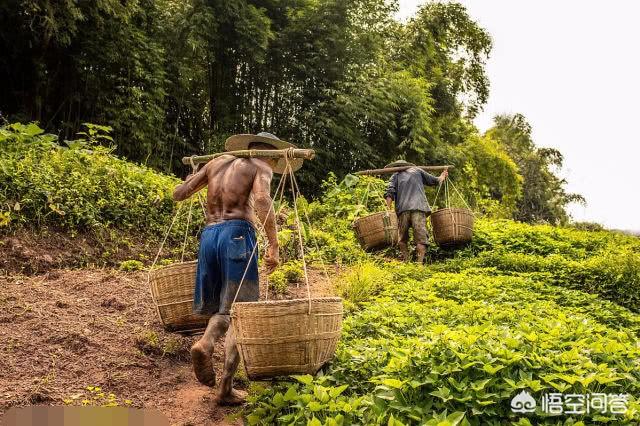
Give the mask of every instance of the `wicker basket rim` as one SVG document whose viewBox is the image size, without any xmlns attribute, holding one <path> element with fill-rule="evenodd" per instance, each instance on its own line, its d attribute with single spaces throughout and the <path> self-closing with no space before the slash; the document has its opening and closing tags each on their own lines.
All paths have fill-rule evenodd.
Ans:
<svg viewBox="0 0 640 426">
<path fill-rule="evenodd" d="M 148 279 L 155 279 L 155 275 L 173 269 L 183 268 L 193 264 L 197 264 L 198 260 L 192 260 L 194 261 L 178 262 L 174 263 L 156 268 L 148 270 Z"/>
<path fill-rule="evenodd" d="M 251 306 L 265 305 L 276 306 L 280 305 L 283 306 L 298 304 L 303 303 L 309 303 L 309 299 L 305 298 L 298 298 L 300 299 L 277 300 L 269 300 L 246 302 L 235 302 L 234 305 Z M 322 297 L 320 298 L 312 298 L 310 299 L 312 303 L 316 303 L 335 302 L 342 302 L 342 298 L 338 297 Z"/>
<path fill-rule="evenodd" d="M 199 261 L 195 260 L 191 260 L 193 261 L 176 262 L 156 268 L 150 270 L 150 272 L 158 271 L 168 269 L 170 269 L 177 266 L 182 266 L 190 264 L 195 264 Z"/>
<path fill-rule="evenodd" d="M 434 212 L 432 212 L 432 215 L 442 212 L 446 213 L 447 212 L 462 212 L 470 214 L 472 214 L 471 210 L 466 208 L 441 208 Z"/>
<path fill-rule="evenodd" d="M 354 220 L 354 223 L 371 218 L 376 216 L 383 215 L 387 215 L 392 216 L 390 215 L 395 215 L 395 212 L 387 211 L 380 211 L 382 212 L 378 212 L 374 213 L 358 218 Z"/>
</svg>

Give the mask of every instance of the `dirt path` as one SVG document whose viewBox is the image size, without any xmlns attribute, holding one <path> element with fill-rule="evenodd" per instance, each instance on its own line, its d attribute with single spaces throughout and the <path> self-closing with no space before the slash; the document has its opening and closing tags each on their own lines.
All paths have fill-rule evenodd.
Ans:
<svg viewBox="0 0 640 426">
<path fill-rule="evenodd" d="M 133 406 L 158 408 L 174 425 L 209 425 L 242 424 L 238 414 L 242 408 L 218 408 L 212 401 L 213 391 L 197 382 L 192 372 L 188 350 L 197 337 L 185 337 L 164 332 L 153 307 L 144 272 L 125 273 L 109 269 L 84 269 L 80 270 L 55 270 L 39 276 L 18 276 L 0 277 L 0 415 L 11 407 L 34 404 L 61 405 L 67 403 L 80 405 L 83 400 L 100 405 L 101 398 L 97 393 L 112 394 L 121 405 L 130 400 Z M 311 276 L 313 296 L 330 295 L 334 290 L 320 276 L 320 271 L 312 271 Z M 221 341 L 213 357 L 218 374 L 222 360 Z M 239 388 L 248 388 L 248 382 L 240 372 L 236 383 Z M 292 287 L 290 298 L 302 292 L 303 285 L 298 288 Z M 99 391 L 87 390 L 92 386 L 100 387 Z"/>
</svg>

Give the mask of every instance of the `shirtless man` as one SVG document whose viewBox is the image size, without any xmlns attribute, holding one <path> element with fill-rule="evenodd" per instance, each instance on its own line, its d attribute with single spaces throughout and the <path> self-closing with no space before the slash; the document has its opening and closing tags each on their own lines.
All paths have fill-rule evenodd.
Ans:
<svg viewBox="0 0 640 426">
<path fill-rule="evenodd" d="M 185 200 L 208 185 L 206 219 L 207 225 L 202 232 L 201 236 L 195 287 L 193 312 L 197 314 L 212 315 L 203 336 L 190 348 L 195 375 L 200 382 L 211 387 L 215 386 L 216 378 L 211 358 L 216 340 L 226 333 L 223 375 L 216 399 L 217 403 L 223 405 L 241 404 L 247 394 L 232 388 L 232 380 L 240 362 L 234 334 L 230 325 L 230 309 L 233 301 L 257 301 L 259 296 L 257 252 L 252 253 L 256 242 L 254 209 L 265 230 L 269 245 L 264 260 L 268 273 L 272 273 L 279 263 L 277 233 L 270 189 L 273 172 L 283 173 L 286 164 L 284 159 L 237 158 L 231 155 L 224 155 L 209 162 L 196 173 L 189 176 L 174 190 L 173 197 L 176 201 Z M 264 132 L 257 135 L 236 135 L 227 139 L 225 146 L 228 151 L 248 149 L 282 149 L 294 146 L 271 134 Z M 302 160 L 288 163 L 296 170 L 302 164 Z"/>
</svg>

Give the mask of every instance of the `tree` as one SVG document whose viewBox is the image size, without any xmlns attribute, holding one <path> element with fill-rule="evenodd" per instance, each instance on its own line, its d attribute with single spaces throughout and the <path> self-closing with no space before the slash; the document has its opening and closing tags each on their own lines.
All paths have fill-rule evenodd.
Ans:
<svg viewBox="0 0 640 426">
<path fill-rule="evenodd" d="M 527 144 L 527 128 L 480 137 L 470 120 L 488 99 L 489 83 L 484 68 L 492 43 L 489 34 L 470 18 L 462 4 L 427 1 L 407 24 L 396 22 L 397 0 L 100 0 L 94 1 L 6 0 L 0 4 L 0 117 L 10 121 L 38 121 L 47 132 L 58 132 L 60 140 L 73 138 L 86 121 L 112 126 L 118 154 L 168 172 L 185 173 L 180 157 L 223 150 L 224 140 L 231 134 L 266 130 L 303 147 L 315 148 L 318 157 L 300 172 L 299 180 L 305 193 L 315 195 L 329 170 L 341 176 L 359 169 L 377 167 L 400 157 L 422 164 L 454 164 L 462 173 L 455 173 L 456 182 L 475 206 L 488 213 L 504 216 L 512 213 L 522 185 L 526 188 L 517 210 L 523 220 L 562 220 L 563 205 L 576 197 L 561 191 L 562 184 L 549 169 L 562 163 L 558 151 L 537 149 Z M 525 179 L 522 183 L 509 156 L 515 159 Z"/>
<path fill-rule="evenodd" d="M 47 0 L 10 1 L 1 5 L 0 50 L 8 53 L 0 58 L 0 112 L 9 119 L 24 118 L 38 121 L 49 130 L 57 130 L 63 138 L 72 138 L 84 122 L 106 122 L 114 128 L 114 136 L 119 143 L 118 152 L 134 160 L 142 161 L 152 154 L 162 134 L 165 75 L 163 62 L 164 50 L 158 39 L 159 32 L 157 3 L 152 0 L 121 2 L 116 0 L 51 2 Z"/>
<path fill-rule="evenodd" d="M 561 168 L 563 161 L 563 156 L 558 150 L 551 148 L 537 148 L 531 137 L 531 127 L 524 116 L 520 114 L 513 115 L 499 115 L 494 118 L 494 126 L 487 131 L 486 135 L 498 141 L 518 166 L 519 172 L 523 179 L 522 197 L 519 201 L 515 219 L 530 223 L 543 222 L 554 224 L 563 224 L 568 222 L 569 217 L 566 211 L 567 205 L 572 202 L 585 202 L 584 197 L 578 194 L 567 193 L 564 188 L 566 181 L 555 175 L 554 170 Z"/>
</svg>

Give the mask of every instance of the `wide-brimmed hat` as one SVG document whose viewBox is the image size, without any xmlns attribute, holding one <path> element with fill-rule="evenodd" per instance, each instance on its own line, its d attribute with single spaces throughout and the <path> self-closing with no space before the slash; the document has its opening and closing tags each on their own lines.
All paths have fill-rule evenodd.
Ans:
<svg viewBox="0 0 640 426">
<path fill-rule="evenodd" d="M 415 166 L 415 164 L 411 163 L 401 159 L 402 160 L 398 160 L 386 165 L 384 168 L 390 168 L 408 166 Z"/>
<path fill-rule="evenodd" d="M 240 134 L 234 135 L 228 138 L 225 143 L 225 148 L 227 151 L 248 150 L 251 143 L 258 142 L 268 144 L 272 146 L 276 149 L 281 149 L 296 148 L 296 146 L 280 139 L 276 136 L 267 132 L 261 132 L 256 135 L 250 134 Z M 274 173 L 282 174 L 286 171 L 287 159 L 283 157 L 278 160 L 276 165 L 273 169 Z M 296 171 L 301 168 L 303 162 L 303 158 L 289 158 L 288 161 L 292 171 Z"/>
</svg>

